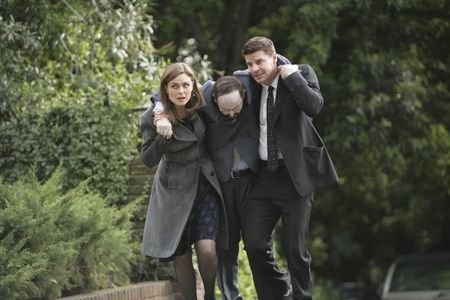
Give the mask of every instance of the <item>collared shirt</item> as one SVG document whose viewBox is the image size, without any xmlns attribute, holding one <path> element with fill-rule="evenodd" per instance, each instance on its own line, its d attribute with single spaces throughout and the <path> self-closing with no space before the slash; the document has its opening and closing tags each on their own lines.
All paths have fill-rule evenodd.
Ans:
<svg viewBox="0 0 450 300">
<path fill-rule="evenodd" d="M 235 171 L 239 171 L 244 170 L 249 168 L 249 167 L 248 163 L 244 160 L 242 156 L 238 155 L 240 156 L 238 161 L 237 162 L 233 164 L 233 166 L 232 170 Z M 236 151 L 238 151 L 237 148 Z"/>
<path fill-rule="evenodd" d="M 249 168 L 249 164 L 248 164 L 240 153 L 236 146 L 233 143 L 233 162 L 232 171 L 240 171 L 245 170 Z M 242 108 L 240 112 L 241 113 L 245 112 L 246 109 L 249 109 L 246 103 L 242 103 Z M 240 116 L 239 115 L 234 119 L 233 120 L 235 123 Z"/>
<path fill-rule="evenodd" d="M 261 102 L 259 116 L 260 121 L 259 149 L 258 148 L 260 159 L 265 160 L 268 158 L 267 151 L 267 121 L 266 112 L 267 102 L 268 90 L 269 86 L 262 84 Z M 279 74 L 273 81 L 270 86 L 274 87 L 273 88 L 273 96 L 276 100 L 278 82 L 279 80 Z M 280 151 L 278 151 L 278 156 L 281 160 L 282 156 Z"/>
</svg>

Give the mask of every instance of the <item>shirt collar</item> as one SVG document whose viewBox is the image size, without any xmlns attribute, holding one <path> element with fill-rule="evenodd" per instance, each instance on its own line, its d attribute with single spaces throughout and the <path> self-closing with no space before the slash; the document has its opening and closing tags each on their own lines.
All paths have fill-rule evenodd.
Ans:
<svg viewBox="0 0 450 300">
<path fill-rule="evenodd" d="M 270 85 L 271 86 L 272 86 L 274 90 L 276 90 L 278 85 L 279 77 L 279 75 L 277 75 L 274 79 Z M 263 87 L 265 92 L 267 93 L 268 91 L 269 86 L 264 84 L 262 84 Z"/>
</svg>

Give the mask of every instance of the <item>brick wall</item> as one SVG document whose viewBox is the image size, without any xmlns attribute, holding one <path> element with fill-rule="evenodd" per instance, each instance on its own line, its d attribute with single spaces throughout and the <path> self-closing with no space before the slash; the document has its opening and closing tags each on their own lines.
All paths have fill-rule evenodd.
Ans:
<svg viewBox="0 0 450 300">
<path fill-rule="evenodd" d="M 87 294 L 60 298 L 57 300 L 184 300 L 176 285 L 169 281 L 153 281 L 151 282 L 145 282 L 133 285 L 111 289 L 102 290 Z"/>
<path fill-rule="evenodd" d="M 128 286 L 96 291 L 88 294 L 78 295 L 60 298 L 56 300 L 184 300 L 184 299 L 176 283 L 168 281 L 153 281 L 149 282 L 144 282 Z M 198 271 L 196 271 L 196 277 L 197 299 L 203 299 L 204 293 L 203 285 Z"/>
</svg>

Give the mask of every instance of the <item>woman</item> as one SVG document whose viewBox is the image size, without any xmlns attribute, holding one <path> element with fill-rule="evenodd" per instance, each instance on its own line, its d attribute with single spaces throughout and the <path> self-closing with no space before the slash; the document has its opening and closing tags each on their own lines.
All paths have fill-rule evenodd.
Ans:
<svg viewBox="0 0 450 300">
<path fill-rule="evenodd" d="M 219 234 L 226 236 L 226 220 L 220 188 L 211 160 L 207 153 L 204 139 L 205 135 L 205 125 L 196 112 L 204 105 L 204 98 L 199 90 L 197 80 L 191 68 L 183 63 L 176 63 L 167 67 L 162 76 L 160 86 L 161 99 L 164 106 L 164 114 L 171 121 L 173 133 L 169 140 L 156 132 L 152 107 L 141 116 L 141 129 L 143 140 L 140 155 L 147 166 L 152 167 L 159 163 L 153 183 L 144 231 L 143 242 L 143 253 L 148 256 L 174 260 L 175 272 L 182 292 L 186 300 L 196 299 L 196 283 L 192 260 L 191 244 L 194 244 L 197 255 L 198 264 L 205 291 L 205 300 L 214 299 L 214 289 L 217 266 L 216 245 L 219 228 L 225 232 Z"/>
</svg>

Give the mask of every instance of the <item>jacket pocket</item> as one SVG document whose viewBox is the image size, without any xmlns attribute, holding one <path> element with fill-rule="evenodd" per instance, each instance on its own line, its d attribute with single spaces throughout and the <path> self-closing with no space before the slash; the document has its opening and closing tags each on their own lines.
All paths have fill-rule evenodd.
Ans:
<svg viewBox="0 0 450 300">
<path fill-rule="evenodd" d="M 325 147 L 323 146 L 304 146 L 303 149 L 304 149 L 304 153 L 305 159 L 310 175 L 322 175 L 326 173 L 327 172 L 326 167 L 326 160 L 325 158 L 326 154 Z"/>
<path fill-rule="evenodd" d="M 180 173 L 182 170 L 176 166 L 176 164 L 168 162 L 165 162 L 163 166 L 162 172 L 160 173 L 161 179 L 162 184 L 168 189 L 175 189 L 179 188 Z"/>
</svg>

